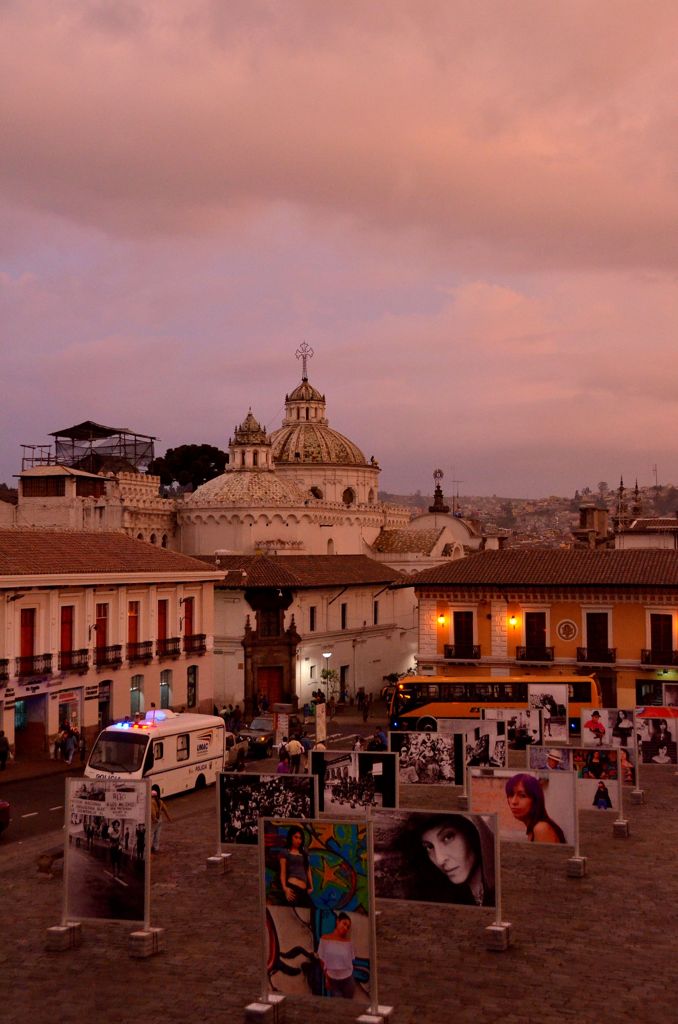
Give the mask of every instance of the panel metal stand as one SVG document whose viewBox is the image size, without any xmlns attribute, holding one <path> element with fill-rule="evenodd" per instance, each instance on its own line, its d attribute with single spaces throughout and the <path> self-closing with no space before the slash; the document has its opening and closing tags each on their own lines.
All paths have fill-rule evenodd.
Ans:
<svg viewBox="0 0 678 1024">
<path fill-rule="evenodd" d="M 49 952 L 59 952 L 79 947 L 82 940 L 82 928 L 80 922 L 67 922 L 64 924 L 47 928 L 46 949 Z"/>
<path fill-rule="evenodd" d="M 130 933 L 129 937 L 128 950 L 129 956 L 136 959 L 145 959 L 163 952 L 165 948 L 164 934 L 164 929 L 160 928 L 150 928 Z"/>
<path fill-rule="evenodd" d="M 587 858 L 582 856 L 575 855 L 567 860 L 567 878 L 583 878 L 586 874 L 586 870 Z"/>
<path fill-rule="evenodd" d="M 222 853 L 207 858 L 206 865 L 208 873 L 213 874 L 225 874 L 230 871 L 232 853 Z"/>
<path fill-rule="evenodd" d="M 485 929 L 486 947 L 489 951 L 505 951 L 509 948 L 512 938 L 512 925 L 508 922 L 496 922 Z"/>
<path fill-rule="evenodd" d="M 631 791 L 631 799 L 633 804 L 639 805 L 645 803 L 645 790 L 637 788 Z"/>
<path fill-rule="evenodd" d="M 245 1021 L 249 1024 L 258 1024 L 264 1020 L 268 1024 L 285 1024 L 286 1014 L 286 1004 L 284 995 L 268 993 L 259 1000 L 245 1006 Z"/>
<path fill-rule="evenodd" d="M 357 1024 L 384 1024 L 392 1014 L 393 1010 L 393 1006 L 385 1006 L 379 1005 L 375 1008 L 370 1008 L 356 1019 Z"/>
<path fill-rule="evenodd" d="M 613 825 L 613 838 L 629 838 L 630 833 L 628 820 L 622 819 L 617 819 Z"/>
</svg>

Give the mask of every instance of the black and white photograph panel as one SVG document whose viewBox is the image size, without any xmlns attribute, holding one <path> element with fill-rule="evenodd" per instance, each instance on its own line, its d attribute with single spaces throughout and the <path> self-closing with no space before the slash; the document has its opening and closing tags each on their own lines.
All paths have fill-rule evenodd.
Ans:
<svg viewBox="0 0 678 1024">
<path fill-rule="evenodd" d="M 388 752 L 311 751 L 311 774 L 318 778 L 318 805 L 320 813 L 336 815 L 364 815 L 368 808 L 397 808 L 398 799 L 397 754 Z"/>
<path fill-rule="evenodd" d="M 506 764 L 506 725 L 503 721 L 491 720 L 484 720 L 467 731 L 465 735 L 465 764 L 470 767 L 480 767 L 503 768 Z"/>
<path fill-rule="evenodd" d="M 676 716 L 678 709 L 670 707 L 648 707 L 635 709 L 635 725 L 639 752 L 642 763 L 659 765 L 676 764 L 678 760 L 678 746 L 677 742 L 678 728 L 678 720 Z"/>
<path fill-rule="evenodd" d="M 256 845 L 258 840 L 258 818 L 265 817 L 314 818 L 316 813 L 315 789 L 317 784 L 314 776 L 241 773 L 220 773 L 218 786 L 219 804 L 220 840 L 222 844 Z"/>
<path fill-rule="evenodd" d="M 450 811 L 377 811 L 374 816 L 374 858 L 375 892 L 377 898 L 481 907 L 494 907 L 496 903 L 496 879 L 498 868 L 496 857 L 496 815 L 481 815 Z"/>
<path fill-rule="evenodd" d="M 542 743 L 542 726 L 540 710 L 535 708 L 505 708 L 484 709 L 483 716 L 485 720 L 495 720 L 506 724 L 506 742 L 509 750 L 523 750 L 532 745 L 538 745 Z"/>
<path fill-rule="evenodd" d="M 68 779 L 66 792 L 67 808 L 67 842 L 65 876 L 65 914 L 73 920 L 97 919 L 143 922 L 145 918 L 146 890 L 148 879 L 149 839 L 147 831 L 149 827 L 148 782 L 142 781 Z"/>
<path fill-rule="evenodd" d="M 566 743 L 568 739 L 568 711 L 569 689 L 567 684 L 548 682 L 528 683 L 528 690 L 530 707 L 541 711 L 543 743 L 547 744 L 553 741 Z"/>
<path fill-rule="evenodd" d="M 404 784 L 463 785 L 463 758 L 464 738 L 462 734 L 446 735 L 427 732 L 389 732 L 390 751 L 399 754 L 399 782 Z"/>
</svg>

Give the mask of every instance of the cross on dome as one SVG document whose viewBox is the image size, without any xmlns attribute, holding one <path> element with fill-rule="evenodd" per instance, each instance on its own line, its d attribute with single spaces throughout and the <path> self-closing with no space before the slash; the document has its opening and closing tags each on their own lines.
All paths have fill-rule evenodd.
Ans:
<svg viewBox="0 0 678 1024">
<path fill-rule="evenodd" d="M 314 350 L 304 340 L 295 353 L 297 359 L 302 358 L 302 381 L 308 381 L 308 366 L 307 368 L 308 359 L 312 358 L 314 354 Z"/>
</svg>

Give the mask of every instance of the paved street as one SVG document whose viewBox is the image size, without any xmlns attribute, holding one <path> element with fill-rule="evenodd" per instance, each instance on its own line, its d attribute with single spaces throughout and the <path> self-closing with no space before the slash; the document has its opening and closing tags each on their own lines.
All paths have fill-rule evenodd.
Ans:
<svg viewBox="0 0 678 1024">
<path fill-rule="evenodd" d="M 567 851 L 555 848 L 503 846 L 504 919 L 513 922 L 515 942 L 507 954 L 485 951 L 483 928 L 492 921 L 492 911 L 382 903 L 378 927 L 380 1001 L 396 1005 L 395 1023 L 526 1024 L 593 1024 L 603 1018 L 633 1024 L 675 1020 L 678 815 L 678 779 L 671 768 L 648 766 L 643 773 L 648 804 L 627 806 L 631 838 L 613 839 L 611 817 L 591 812 L 581 815 L 581 850 L 590 860 L 586 879 L 566 878 Z M 259 994 L 257 850 L 236 848 L 231 873 L 221 878 L 206 874 L 205 859 L 216 849 L 215 790 L 206 792 L 207 803 L 164 825 L 163 852 L 153 861 L 152 924 L 166 928 L 167 953 L 142 963 L 127 958 L 128 926 L 85 923 L 83 947 L 70 953 L 48 954 L 44 951 L 45 928 L 60 921 L 62 880 L 39 880 L 34 862 L 38 852 L 61 841 L 61 831 L 10 846 L 0 845 L 0 889 L 3 893 L 3 942 L 0 948 L 0 975 L 12 996 L 3 1004 L 3 1020 L 10 1024 L 54 1024 L 91 1018 L 157 1024 L 241 1020 L 243 1006 Z M 321 1024 L 352 1019 L 352 1009 L 338 1002 L 302 1000 L 288 1003 L 289 1024 Z M 401 805 L 454 806 L 454 793 L 427 788 L 401 787 Z"/>
</svg>

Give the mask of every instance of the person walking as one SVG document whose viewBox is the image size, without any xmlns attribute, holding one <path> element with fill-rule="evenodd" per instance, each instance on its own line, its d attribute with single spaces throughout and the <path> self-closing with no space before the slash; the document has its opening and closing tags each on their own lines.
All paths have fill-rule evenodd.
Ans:
<svg viewBox="0 0 678 1024">
<path fill-rule="evenodd" d="M 301 757 L 304 752 L 304 748 L 297 735 L 288 742 L 287 749 L 289 760 L 291 774 L 299 774 L 301 767 Z"/>
<path fill-rule="evenodd" d="M 162 817 L 171 822 L 172 820 L 164 802 L 160 796 L 160 792 L 157 786 L 154 786 L 152 790 L 151 807 L 151 822 L 152 832 L 151 851 L 156 854 L 160 852 L 159 846 L 162 823 Z"/>
<path fill-rule="evenodd" d="M 4 730 L 0 730 L 0 770 L 5 770 L 8 758 L 9 758 L 10 750 L 9 742 L 5 734 Z"/>
</svg>

